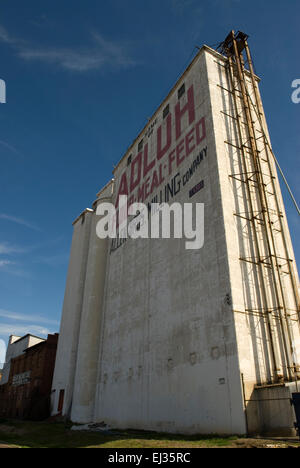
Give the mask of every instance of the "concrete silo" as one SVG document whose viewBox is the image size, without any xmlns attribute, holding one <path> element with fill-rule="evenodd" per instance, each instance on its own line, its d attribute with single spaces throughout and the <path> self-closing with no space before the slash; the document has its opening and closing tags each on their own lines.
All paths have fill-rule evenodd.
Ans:
<svg viewBox="0 0 300 468">
<path fill-rule="evenodd" d="M 104 422 L 115 427 L 186 433 L 246 434 L 266 431 L 293 434 L 294 413 L 290 403 L 291 393 L 298 392 L 300 372 L 300 345 L 298 276 L 273 154 L 258 87 L 259 79 L 254 73 L 246 35 L 232 31 L 217 51 L 204 45 L 115 168 L 113 180 L 100 192 L 92 210 L 87 210 L 74 223 L 74 233 L 53 385 L 53 413 L 61 412 L 76 422 Z M 128 196 L 128 202 L 196 204 L 204 203 L 204 244 L 200 250 L 187 250 L 184 238 L 158 239 L 99 239 L 96 234 L 97 206 L 104 201 L 111 201 L 117 206 L 120 195 Z"/>
</svg>

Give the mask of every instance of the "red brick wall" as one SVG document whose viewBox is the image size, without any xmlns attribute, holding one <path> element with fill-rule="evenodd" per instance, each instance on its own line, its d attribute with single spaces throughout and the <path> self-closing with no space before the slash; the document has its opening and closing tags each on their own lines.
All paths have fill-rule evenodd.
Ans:
<svg viewBox="0 0 300 468">
<path fill-rule="evenodd" d="M 27 349 L 25 353 L 11 360 L 10 374 L 8 383 L 4 386 L 0 386 L 0 416 L 17 418 L 34 419 L 43 419 L 49 416 L 50 394 L 54 369 L 56 352 L 58 338 L 58 334 L 48 336 L 47 340 Z M 22 383 L 20 379 L 20 375 L 26 372 L 30 372 L 30 376 L 28 382 Z M 18 378 L 18 383 L 14 380 Z"/>
</svg>

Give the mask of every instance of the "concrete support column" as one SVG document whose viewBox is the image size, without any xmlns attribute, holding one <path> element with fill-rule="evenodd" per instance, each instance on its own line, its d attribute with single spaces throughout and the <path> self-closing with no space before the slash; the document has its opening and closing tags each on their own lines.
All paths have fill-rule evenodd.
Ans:
<svg viewBox="0 0 300 468">
<path fill-rule="evenodd" d="M 96 214 L 97 205 L 101 202 L 111 202 L 112 188 L 112 181 L 98 194 L 98 198 L 94 204 L 94 211 L 91 229 L 90 244 L 87 263 L 87 274 L 86 278 L 82 311 L 75 380 L 71 418 L 75 422 L 86 423 L 92 421 L 93 417 L 99 351 L 101 331 L 102 311 L 105 283 L 107 254 L 109 245 L 107 239 L 98 239 L 96 232 L 96 226 L 99 218 Z"/>
</svg>

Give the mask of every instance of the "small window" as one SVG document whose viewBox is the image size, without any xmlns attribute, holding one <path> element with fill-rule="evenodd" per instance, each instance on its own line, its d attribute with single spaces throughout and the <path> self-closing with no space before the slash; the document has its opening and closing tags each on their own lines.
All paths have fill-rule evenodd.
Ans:
<svg viewBox="0 0 300 468">
<path fill-rule="evenodd" d="M 169 104 L 168 104 L 163 111 L 163 118 L 167 118 L 166 117 L 169 113 Z"/>
<path fill-rule="evenodd" d="M 138 145 L 138 151 L 141 151 L 143 148 L 143 141 L 142 139 Z"/>
<path fill-rule="evenodd" d="M 131 164 L 132 160 L 132 155 L 131 153 L 127 160 L 127 166 L 129 166 Z"/>
<path fill-rule="evenodd" d="M 183 95 L 185 92 L 185 84 L 184 84 L 179 88 L 178 93 L 178 99 L 180 99 Z"/>
</svg>

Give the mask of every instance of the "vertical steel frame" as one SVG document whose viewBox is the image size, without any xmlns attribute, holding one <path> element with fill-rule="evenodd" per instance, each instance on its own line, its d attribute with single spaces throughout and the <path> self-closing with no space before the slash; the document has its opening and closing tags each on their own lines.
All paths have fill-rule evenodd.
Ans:
<svg viewBox="0 0 300 468">
<path fill-rule="evenodd" d="M 282 366 L 285 381 L 297 380 L 299 376 L 299 364 L 295 362 L 295 355 L 293 347 L 293 334 L 292 319 L 299 322 L 300 310 L 299 291 L 293 264 L 289 251 L 286 229 L 281 210 L 278 190 L 271 162 L 273 155 L 270 143 L 267 136 L 262 103 L 259 92 L 251 55 L 247 40 L 248 36 L 244 33 L 231 31 L 225 40 L 219 47 L 220 51 L 228 57 L 227 73 L 232 97 L 239 140 L 239 149 L 241 157 L 242 176 L 240 180 L 246 184 L 248 217 L 246 219 L 251 222 L 255 256 L 254 258 L 240 259 L 254 264 L 258 275 L 263 308 L 259 313 L 265 318 L 267 325 L 267 332 L 270 348 L 272 373 L 271 380 L 275 383 L 283 377 L 279 373 Z M 280 331 L 280 339 L 284 353 L 284 359 L 280 359 L 274 334 L 274 323 L 277 319 Z M 295 309 L 291 311 L 282 274 L 289 276 Z M 253 101 L 248 90 L 249 76 L 255 96 Z M 263 158 L 258 145 L 259 138 L 263 143 Z M 280 245 L 284 247 L 278 253 L 278 245 L 277 236 L 280 236 Z M 244 53 L 250 70 L 246 71 Z M 283 274 L 282 262 L 287 266 L 287 270 Z M 263 233 L 263 239 L 259 239 L 259 232 Z M 267 277 L 264 269 L 268 268 Z"/>
</svg>

